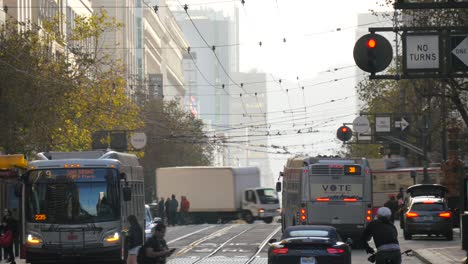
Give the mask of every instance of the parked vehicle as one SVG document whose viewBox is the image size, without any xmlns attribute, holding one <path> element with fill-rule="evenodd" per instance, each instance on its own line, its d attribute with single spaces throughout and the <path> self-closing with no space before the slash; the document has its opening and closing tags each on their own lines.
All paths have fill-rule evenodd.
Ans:
<svg viewBox="0 0 468 264">
<path fill-rule="evenodd" d="M 156 177 L 157 195 L 160 197 L 170 197 L 173 193 L 180 202 L 180 196 L 186 196 L 190 203 L 190 208 L 188 214 L 189 222 L 196 223 L 227 221 L 243 218 L 246 222 L 251 223 L 258 219 L 271 223 L 274 217 L 279 215 L 279 202 L 276 191 L 271 188 L 260 187 L 260 170 L 256 167 L 169 167 L 156 169 Z"/>
<path fill-rule="evenodd" d="M 410 240 L 414 234 L 442 235 L 446 237 L 447 240 L 453 240 L 453 235 L 452 214 L 444 197 L 447 193 L 448 189 L 443 186 L 435 184 L 422 184 L 409 187 L 407 191 L 410 194 L 408 207 L 403 215 L 403 228 L 405 240 Z"/>
<path fill-rule="evenodd" d="M 335 263 L 346 264 L 351 264 L 351 252 L 350 245 L 352 242 L 349 238 L 346 244 L 344 243 L 334 227 L 329 226 L 311 225 L 303 225 L 299 226 L 292 226 L 285 229 L 279 242 L 275 239 L 270 240 L 270 246 L 268 252 L 268 264 L 283 264 L 296 263 L 307 264 L 326 263 L 331 264 Z"/>
<path fill-rule="evenodd" d="M 154 226 L 162 222 L 162 219 L 159 217 L 154 217 L 154 215 L 152 212 L 150 205 L 146 204 L 145 205 L 145 240 L 149 239 L 152 235 L 152 233 L 151 231 Z"/>
</svg>

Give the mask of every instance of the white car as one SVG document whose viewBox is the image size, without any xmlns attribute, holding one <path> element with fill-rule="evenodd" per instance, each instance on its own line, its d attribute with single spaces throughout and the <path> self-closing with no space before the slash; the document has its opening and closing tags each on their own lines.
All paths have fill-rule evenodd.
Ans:
<svg viewBox="0 0 468 264">
<path fill-rule="evenodd" d="M 162 221 L 163 220 L 159 217 L 153 217 L 152 212 L 151 214 L 150 206 L 146 204 L 145 205 L 145 238 L 146 240 L 152 236 L 151 230 L 157 223 L 161 223 Z"/>
</svg>

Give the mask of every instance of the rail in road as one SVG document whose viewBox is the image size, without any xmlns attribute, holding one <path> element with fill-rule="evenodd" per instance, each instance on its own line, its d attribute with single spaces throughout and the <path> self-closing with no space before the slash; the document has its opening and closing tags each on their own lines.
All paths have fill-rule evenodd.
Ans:
<svg viewBox="0 0 468 264">
<path fill-rule="evenodd" d="M 231 225 L 213 226 L 209 226 L 170 240 L 168 243 L 170 247 L 177 242 L 186 239 L 199 236 L 206 231 L 212 231 L 182 247 L 168 261 L 169 264 L 193 264 L 216 263 L 231 263 L 254 264 L 259 260 L 259 256 L 271 238 L 280 231 L 281 227 L 276 225 L 267 225 L 229 224 Z M 260 236 L 263 241 L 258 243 Z M 260 234 L 253 234 L 256 232 Z"/>
</svg>

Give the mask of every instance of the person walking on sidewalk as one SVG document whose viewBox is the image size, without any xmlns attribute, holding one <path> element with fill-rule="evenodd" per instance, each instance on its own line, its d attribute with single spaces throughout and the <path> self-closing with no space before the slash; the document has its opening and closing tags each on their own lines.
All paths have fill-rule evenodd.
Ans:
<svg viewBox="0 0 468 264">
<path fill-rule="evenodd" d="M 13 225 L 12 220 L 8 218 L 3 222 L 2 223 L 2 233 L 0 237 L 0 246 L 3 247 L 5 255 L 5 259 L 12 264 L 16 264 L 15 259 L 15 257 L 13 251 L 13 239 L 14 241 L 13 234 Z"/>
<path fill-rule="evenodd" d="M 376 264 L 384 264 L 389 262 L 393 264 L 401 264 L 401 255 L 399 243 L 397 238 L 398 234 L 397 230 L 390 220 L 392 212 L 388 207 L 380 207 L 377 212 L 377 219 L 371 221 L 367 226 L 362 235 L 361 240 L 365 249 L 368 254 L 374 254 L 375 250 L 369 246 L 368 242 L 372 237 L 378 252 L 375 255 Z"/>
<path fill-rule="evenodd" d="M 128 251 L 127 264 L 137 264 L 137 255 L 140 247 L 142 246 L 143 242 L 143 231 L 135 215 L 128 215 L 127 219 L 130 225 L 128 235 L 126 239 Z"/>
</svg>

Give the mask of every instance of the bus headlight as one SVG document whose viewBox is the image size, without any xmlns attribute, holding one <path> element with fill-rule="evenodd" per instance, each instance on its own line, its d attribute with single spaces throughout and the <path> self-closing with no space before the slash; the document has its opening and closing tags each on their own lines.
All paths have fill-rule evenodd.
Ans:
<svg viewBox="0 0 468 264">
<path fill-rule="evenodd" d="M 120 236 L 118 232 L 116 232 L 112 235 L 110 235 L 106 236 L 104 240 L 107 242 L 114 243 L 114 242 L 118 242 L 120 240 Z"/>
<path fill-rule="evenodd" d="M 30 245 L 37 245 L 42 244 L 42 239 L 37 236 L 30 234 L 28 234 L 27 239 L 27 243 Z"/>
</svg>

